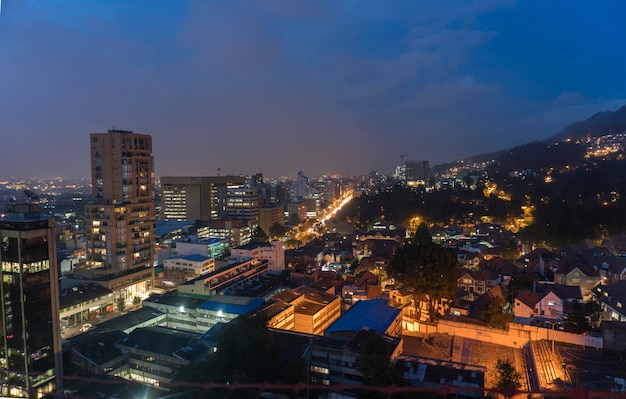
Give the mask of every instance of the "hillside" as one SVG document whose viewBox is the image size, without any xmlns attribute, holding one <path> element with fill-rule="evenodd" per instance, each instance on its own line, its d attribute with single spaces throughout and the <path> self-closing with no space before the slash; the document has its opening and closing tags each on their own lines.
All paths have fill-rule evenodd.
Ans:
<svg viewBox="0 0 626 399">
<path fill-rule="evenodd" d="M 617 134 L 626 133 L 626 105 L 615 111 L 609 111 L 597 113 L 582 122 L 577 122 L 570 125 L 565 128 L 560 132 L 542 141 L 542 143 L 551 144 L 565 141 L 568 139 L 577 140 L 588 136 L 593 137 L 598 137 L 610 134 Z M 536 147 L 537 143 L 527 143 L 529 144 L 489 153 L 479 154 L 460 160 L 444 164 L 434 165 L 432 169 L 434 173 L 441 173 L 452 168 L 470 164 L 478 164 L 495 159 L 501 159 L 508 154 L 520 151 L 513 151 L 530 146 Z"/>
<path fill-rule="evenodd" d="M 562 142 L 569 138 L 573 140 L 577 140 L 588 136 L 595 137 L 611 134 L 620 134 L 626 132 L 626 106 L 622 106 L 621 108 L 615 111 L 610 111 L 597 113 L 584 121 L 571 124 L 559 133 L 545 140 L 546 143 Z"/>
</svg>

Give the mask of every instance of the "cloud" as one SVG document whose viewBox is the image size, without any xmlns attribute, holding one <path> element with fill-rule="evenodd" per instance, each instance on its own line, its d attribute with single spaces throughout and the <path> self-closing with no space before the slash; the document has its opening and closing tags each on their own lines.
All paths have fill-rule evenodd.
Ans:
<svg viewBox="0 0 626 399">
<path fill-rule="evenodd" d="M 493 46 L 508 38 L 506 29 L 524 25 L 518 9 L 532 6 L 498 1 L 451 3 L 407 0 L 393 2 L 335 0 L 308 2 L 284 0 L 250 2 L 193 0 L 188 2 L 129 2 L 121 0 L 94 0 L 61 7 L 39 2 L 13 2 L 3 13 L 0 26 L 0 90 L 5 101 L 0 111 L 3 138 L 9 137 L 16 148 L 29 148 L 33 159 L 45 159 L 50 150 L 65 160 L 43 168 L 39 162 L 24 162 L 12 154 L 0 160 L 0 169 L 12 172 L 18 163 L 24 174 L 50 173 L 85 176 L 88 169 L 88 134 L 115 126 L 153 135 L 157 174 L 210 174 L 218 167 L 233 173 L 263 172 L 267 176 L 292 175 L 303 169 L 310 177 L 323 173 L 363 173 L 373 169 L 389 173 L 397 163 L 399 152 L 436 163 L 502 148 L 544 135 L 620 101 L 620 96 L 594 93 L 573 84 L 562 90 L 553 77 L 527 74 L 519 65 L 536 65 L 537 59 L 526 59 L 513 48 Z M 569 56 L 573 50 L 566 42 L 551 51 Z M 542 37 L 528 37 L 527 46 L 532 47 Z M 598 60 L 581 57 L 581 61 L 595 66 Z"/>
</svg>

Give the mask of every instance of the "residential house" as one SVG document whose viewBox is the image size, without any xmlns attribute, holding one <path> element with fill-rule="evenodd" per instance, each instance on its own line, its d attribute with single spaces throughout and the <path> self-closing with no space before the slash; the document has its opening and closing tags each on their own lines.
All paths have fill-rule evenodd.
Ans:
<svg viewBox="0 0 626 399">
<path fill-rule="evenodd" d="M 487 270 L 476 271 L 468 269 L 459 269 L 459 276 L 457 279 L 457 286 L 468 293 L 469 299 L 472 300 L 483 294 L 488 290 L 501 283 L 503 278 L 497 273 Z"/>
<path fill-rule="evenodd" d="M 585 300 L 589 298 L 592 289 L 602 281 L 598 271 L 584 262 L 581 256 L 578 253 L 577 255 L 566 257 L 560 260 L 558 269 L 554 273 L 554 282 L 558 284 L 574 286 L 579 286 Z"/>
<path fill-rule="evenodd" d="M 532 319 L 551 320 L 561 320 L 564 314 L 569 310 L 569 306 L 575 301 L 582 301 L 582 294 L 579 286 L 567 286 L 550 283 L 536 284 L 536 291 L 532 292 L 526 291 L 520 291 L 514 301 L 514 315 L 517 321 L 523 324 L 530 324 Z"/>
<path fill-rule="evenodd" d="M 593 299 L 600 304 L 602 311 L 602 320 L 626 321 L 626 280 L 622 280 L 606 285 L 597 285 L 591 292 Z"/>
</svg>

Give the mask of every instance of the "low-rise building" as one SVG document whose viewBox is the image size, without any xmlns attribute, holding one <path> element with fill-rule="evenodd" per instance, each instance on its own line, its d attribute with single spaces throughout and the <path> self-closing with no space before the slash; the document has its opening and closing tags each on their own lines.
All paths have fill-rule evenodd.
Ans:
<svg viewBox="0 0 626 399">
<path fill-rule="evenodd" d="M 63 333 L 69 328 L 82 325 L 84 323 L 103 315 L 114 311 L 114 306 L 115 300 L 113 291 L 98 284 L 91 282 L 90 283 L 75 285 L 71 287 L 60 290 L 59 304 L 60 308 L 61 329 Z"/>
<path fill-rule="evenodd" d="M 565 258 L 560 260 L 558 269 L 554 273 L 554 283 L 580 287 L 585 300 L 589 298 L 592 289 L 602 281 L 598 271 L 589 266 L 581 260 L 579 256 Z"/>
<path fill-rule="evenodd" d="M 177 256 L 200 255 L 211 258 L 219 258 L 225 255 L 229 251 L 230 247 L 228 239 L 224 238 L 199 238 L 187 237 L 174 241 L 174 248 L 172 251 L 172 256 Z"/>
<path fill-rule="evenodd" d="M 582 301 L 582 295 L 580 287 L 576 286 L 568 286 L 551 283 L 535 283 L 535 291 L 520 291 L 514 301 L 514 315 L 517 322 L 525 324 L 535 318 L 555 320 L 561 320 L 566 312 L 570 310 L 570 306 L 573 302 Z"/>
<path fill-rule="evenodd" d="M 602 320 L 626 321 L 626 280 L 622 280 L 606 285 L 600 285 L 595 287 L 591 292 L 593 299 L 600 304 L 602 312 Z"/>
<path fill-rule="evenodd" d="M 262 274 L 268 271 L 269 267 L 269 260 L 261 260 L 251 258 L 228 264 L 226 267 L 204 275 L 186 282 L 177 287 L 178 293 L 182 295 L 197 297 L 202 298 L 207 298 L 231 289 L 243 288 Z"/>
<path fill-rule="evenodd" d="M 268 270 L 274 272 L 282 272 L 285 268 L 285 248 L 283 243 L 279 241 L 273 241 L 270 243 L 256 242 L 252 242 L 242 246 L 236 247 L 231 250 L 231 256 L 239 261 L 251 258 L 268 261 Z"/>
<path fill-rule="evenodd" d="M 327 328 L 324 334 L 328 336 L 348 334 L 355 334 L 363 328 L 367 328 L 389 336 L 400 337 L 402 330 L 402 310 L 388 305 L 388 300 L 381 298 L 376 299 L 359 301 Z"/>
<path fill-rule="evenodd" d="M 286 306 L 283 312 L 293 312 L 294 316 L 293 330 L 310 334 L 323 335 L 325 330 L 341 315 L 341 302 L 339 296 L 326 293 L 307 286 L 301 286 L 292 290 L 285 290 L 274 296 L 273 299 L 284 303 L 293 305 L 293 310 Z M 288 317 L 276 313 L 274 317 L 286 319 Z"/>
<path fill-rule="evenodd" d="M 171 294 L 161 294 L 152 296 L 144 301 L 144 307 L 158 310 L 166 315 L 165 325 L 168 327 L 203 334 L 219 322 L 225 323 L 241 315 L 253 313 L 261 307 L 265 302 L 264 298 L 243 297 L 228 295 L 219 295 L 204 299 Z"/>
<path fill-rule="evenodd" d="M 164 271 L 167 277 L 167 273 L 174 274 L 180 274 L 184 277 L 191 278 L 200 276 L 215 271 L 215 258 L 197 254 L 191 254 L 193 255 L 180 256 L 164 260 Z"/>
<path fill-rule="evenodd" d="M 129 369 L 128 354 L 114 345 L 127 337 L 127 334 L 121 331 L 110 331 L 108 332 L 93 334 L 71 343 L 70 360 L 73 365 L 79 368 L 83 374 L 96 375 L 100 376 L 105 375 L 129 378 Z"/>
</svg>

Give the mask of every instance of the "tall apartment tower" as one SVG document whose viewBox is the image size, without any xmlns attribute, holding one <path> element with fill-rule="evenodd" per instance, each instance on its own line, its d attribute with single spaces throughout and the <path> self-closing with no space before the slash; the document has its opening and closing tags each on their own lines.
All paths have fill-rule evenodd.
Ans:
<svg viewBox="0 0 626 399">
<path fill-rule="evenodd" d="M 154 165 L 151 136 L 120 130 L 110 130 L 106 133 L 95 133 L 90 135 L 91 157 L 92 192 L 93 201 L 85 206 L 85 229 L 87 262 L 84 267 L 76 270 L 74 274 L 82 274 L 83 278 L 100 281 L 103 285 L 126 298 L 148 291 L 153 271 L 155 244 Z"/>
<path fill-rule="evenodd" d="M 2 397 L 21 397 L 38 398 L 61 388 L 62 370 L 59 306 L 58 269 L 56 256 L 55 223 L 53 218 L 40 215 L 36 204 L 13 204 L 10 211 L 0 216 L 0 248 L 1 280 L 0 291 L 2 312 L 0 348 L 0 380 Z"/>
</svg>

